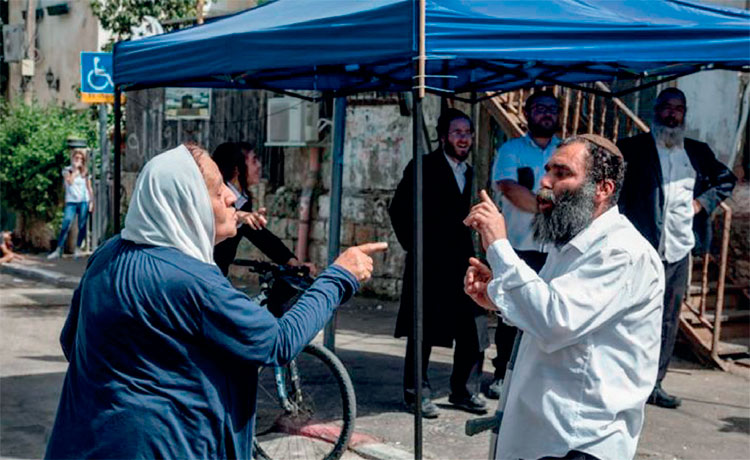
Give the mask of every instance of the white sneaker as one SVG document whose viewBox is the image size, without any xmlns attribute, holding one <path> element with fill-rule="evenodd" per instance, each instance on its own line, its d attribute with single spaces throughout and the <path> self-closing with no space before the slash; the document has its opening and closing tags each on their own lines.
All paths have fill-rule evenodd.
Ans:
<svg viewBox="0 0 750 460">
<path fill-rule="evenodd" d="M 52 260 L 57 259 L 61 257 L 61 251 L 57 250 L 52 251 L 47 257 L 48 260 Z"/>
<path fill-rule="evenodd" d="M 73 256 L 75 260 L 76 259 L 77 259 L 83 256 L 84 256 L 84 252 L 79 248 L 75 248 Z"/>
</svg>

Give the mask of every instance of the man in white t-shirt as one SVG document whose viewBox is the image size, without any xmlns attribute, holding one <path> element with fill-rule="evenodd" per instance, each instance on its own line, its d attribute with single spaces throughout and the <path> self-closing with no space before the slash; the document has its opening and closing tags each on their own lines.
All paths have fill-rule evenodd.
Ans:
<svg viewBox="0 0 750 460">
<path fill-rule="evenodd" d="M 528 122 L 529 131 L 525 136 L 508 141 L 499 148 L 492 169 L 492 180 L 495 191 L 501 195 L 500 202 L 506 221 L 509 242 L 518 255 L 533 269 L 538 272 L 542 267 L 546 259 L 546 252 L 544 245 L 534 240 L 531 225 L 532 219 L 537 210 L 536 193 L 540 186 L 540 181 L 544 174 L 544 166 L 561 141 L 555 134 L 558 129 L 559 104 L 553 93 L 549 91 L 537 91 L 525 100 L 524 113 Z M 494 399 L 499 397 L 506 366 L 512 350 L 516 329 L 501 322 L 494 333 L 497 350 L 497 356 L 493 361 L 495 369 L 494 378 L 487 391 L 487 396 Z"/>
</svg>

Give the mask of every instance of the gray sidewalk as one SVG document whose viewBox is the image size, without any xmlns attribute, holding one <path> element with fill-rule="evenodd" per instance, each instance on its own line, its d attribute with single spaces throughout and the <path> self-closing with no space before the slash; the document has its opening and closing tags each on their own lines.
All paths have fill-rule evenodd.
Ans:
<svg viewBox="0 0 750 460">
<path fill-rule="evenodd" d="M 356 389 L 358 415 L 353 450 L 358 456 L 376 459 L 398 459 L 413 458 L 413 416 L 404 411 L 401 401 L 402 370 L 405 341 L 392 337 L 398 303 L 362 298 L 356 298 L 339 310 L 337 321 L 336 351 L 349 370 Z M 703 367 L 692 360 L 689 353 L 682 349 L 672 365 L 664 386 L 684 399 L 683 406 L 676 410 L 667 410 L 647 405 L 645 422 L 636 459 L 696 459 L 729 460 L 750 458 L 750 384 L 746 378 Z M 452 360 L 452 350 L 435 348 L 431 358 L 430 375 L 441 416 L 434 420 L 424 420 L 424 457 L 431 459 L 486 459 L 489 440 L 487 433 L 471 438 L 464 435 L 464 424 L 472 415 L 451 408 L 447 401 L 447 392 Z M 52 272 L 58 275 L 48 278 L 50 284 L 75 281 L 85 268 L 85 260 L 66 259 L 55 261 L 30 259 L 23 264 L 0 266 L 0 271 L 20 276 L 24 273 L 38 280 Z M 489 360 L 496 354 L 492 346 L 485 356 L 485 380 L 489 380 L 492 368 Z M 56 401 L 56 397 L 49 397 L 45 401 Z M 490 400 L 490 407 L 494 408 L 495 402 Z"/>
</svg>

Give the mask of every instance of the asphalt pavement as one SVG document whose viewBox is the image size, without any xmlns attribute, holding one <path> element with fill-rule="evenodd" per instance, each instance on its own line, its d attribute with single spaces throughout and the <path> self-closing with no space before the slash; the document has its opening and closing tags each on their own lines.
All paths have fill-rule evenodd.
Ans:
<svg viewBox="0 0 750 460">
<path fill-rule="evenodd" d="M 0 359 L 0 458 L 41 458 L 48 437 L 67 365 L 58 344 L 58 336 L 66 315 L 73 286 L 85 267 L 85 259 L 49 262 L 40 258 L 33 258 L 22 264 L 0 266 Z M 347 367 L 355 386 L 358 414 L 354 444 L 346 456 L 351 459 L 365 458 L 391 460 L 413 458 L 413 415 L 406 412 L 400 399 L 405 341 L 392 337 L 398 303 L 357 297 L 340 309 L 337 318 L 336 352 Z M 681 349 L 665 381 L 665 388 L 683 398 L 684 404 L 676 411 L 647 406 L 645 423 L 636 459 L 696 459 L 729 460 L 750 458 L 750 382 L 747 378 L 704 367 L 693 359 L 685 349 Z M 489 440 L 488 433 L 469 438 L 464 433 L 464 423 L 474 415 L 453 409 L 447 400 L 453 350 L 435 348 L 431 358 L 430 376 L 441 413 L 438 419 L 423 421 L 423 457 L 430 459 L 486 459 Z M 493 347 L 486 353 L 485 380 L 490 380 L 491 360 L 495 353 Z"/>
</svg>

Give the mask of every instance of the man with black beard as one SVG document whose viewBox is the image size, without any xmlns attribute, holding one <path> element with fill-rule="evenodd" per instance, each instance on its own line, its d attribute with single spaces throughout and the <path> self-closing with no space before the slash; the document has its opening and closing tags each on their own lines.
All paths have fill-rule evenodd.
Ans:
<svg viewBox="0 0 750 460">
<path fill-rule="evenodd" d="M 664 277 L 658 254 L 618 209 L 616 205 L 625 170 L 622 155 L 612 142 L 600 136 L 587 134 L 565 139 L 547 163 L 537 198 L 538 208 L 533 225 L 535 238 L 550 244 L 547 261 L 538 275 L 518 256 L 509 243 L 504 217 L 483 190 L 481 203 L 473 207 L 464 222 L 479 233 L 490 267 L 472 257 L 464 282 L 465 292 L 479 305 L 493 311 L 523 332 L 512 376 L 503 389 L 508 392 L 497 440 L 496 459 L 625 460 L 634 457 L 643 422 L 645 402 L 656 380 Z"/>
<path fill-rule="evenodd" d="M 695 245 L 700 252 L 710 247 L 709 218 L 714 209 L 732 193 L 736 178 L 715 156 L 707 144 L 685 137 L 686 97 L 678 88 L 667 88 L 658 95 L 655 107 L 652 132 L 621 140 L 618 144 L 628 165 L 622 194 L 619 203 L 621 210 L 659 253 L 664 265 L 666 285 L 664 298 L 659 371 L 656 383 L 648 402 L 666 408 L 677 408 L 682 401 L 663 390 L 662 385 L 673 350 L 678 330 L 680 308 L 686 291 L 689 266 L 689 254 Z"/>
<path fill-rule="evenodd" d="M 539 188 L 541 179 L 544 173 L 544 166 L 561 141 L 555 134 L 559 128 L 558 121 L 559 108 L 557 99 L 551 91 L 537 91 L 525 100 L 524 113 L 528 123 L 528 134 L 505 142 L 498 150 L 492 169 L 492 180 L 495 191 L 501 193 L 501 205 L 506 222 L 509 242 L 518 255 L 533 269 L 538 272 L 544 264 L 546 257 L 546 250 L 543 243 L 534 239 L 531 230 L 532 219 L 537 210 L 536 192 Z M 493 382 L 489 385 L 486 394 L 489 398 L 499 399 L 507 363 L 510 357 L 516 331 L 513 327 L 500 323 L 497 327 L 494 338 L 497 349 L 497 357 L 492 361 L 495 368 Z"/>
<path fill-rule="evenodd" d="M 486 413 L 486 403 L 478 393 L 485 348 L 489 346 L 486 312 L 463 293 L 463 280 L 468 258 L 475 255 L 471 232 L 462 222 L 471 207 L 472 169 L 466 162 L 473 143 L 473 124 L 466 114 L 456 109 L 448 109 L 439 116 L 437 131 L 440 142 L 439 148 L 425 156 L 423 166 L 423 216 L 424 228 L 423 243 L 424 291 L 422 368 L 423 388 L 422 416 L 433 419 L 439 415 L 437 406 L 431 401 L 428 373 L 429 357 L 433 346 L 452 347 L 455 339 L 455 348 L 451 378 L 449 402 L 458 408 L 475 413 Z M 413 208 L 413 162 L 409 162 L 390 205 L 389 212 L 394 230 L 400 243 L 407 252 L 404 274 L 400 308 L 397 319 L 395 336 L 408 338 L 404 368 L 404 400 L 409 410 L 415 410 L 414 356 L 413 351 Z"/>
</svg>

